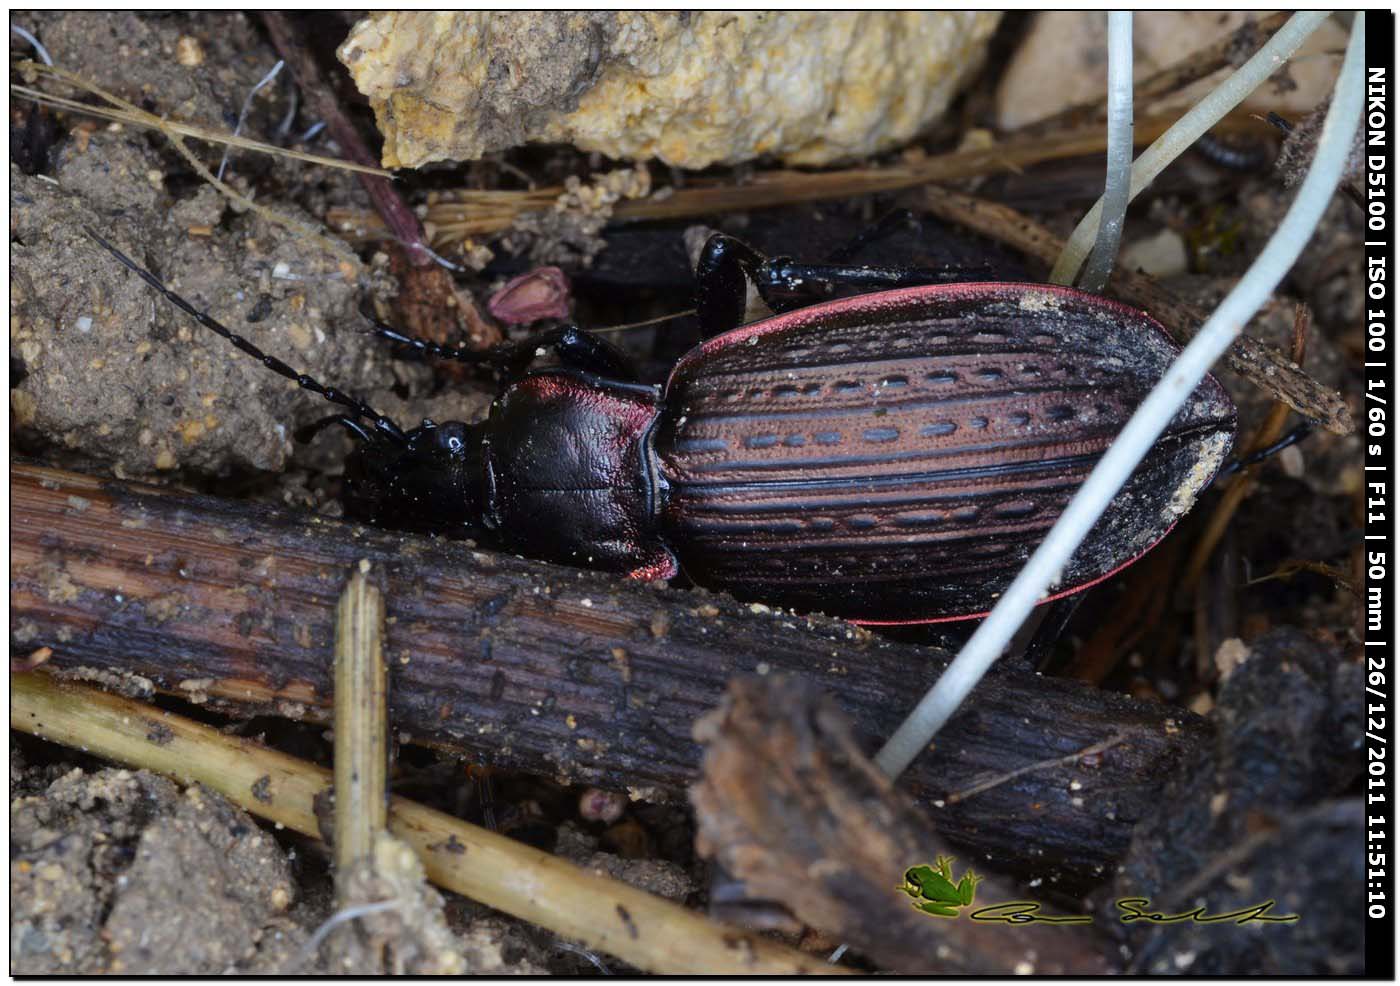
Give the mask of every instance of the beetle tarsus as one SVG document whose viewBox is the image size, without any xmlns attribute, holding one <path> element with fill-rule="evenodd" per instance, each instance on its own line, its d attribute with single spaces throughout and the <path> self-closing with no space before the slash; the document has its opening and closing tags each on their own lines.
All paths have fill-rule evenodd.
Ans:
<svg viewBox="0 0 1400 986">
<path fill-rule="evenodd" d="M 411 348 L 422 354 L 475 365 L 491 362 L 492 349 L 476 350 L 459 347 L 446 347 L 420 336 L 412 336 L 401 332 L 394 327 L 380 320 L 366 306 L 361 308 L 361 315 L 374 326 L 373 333 L 378 337 L 400 346 Z"/>
</svg>

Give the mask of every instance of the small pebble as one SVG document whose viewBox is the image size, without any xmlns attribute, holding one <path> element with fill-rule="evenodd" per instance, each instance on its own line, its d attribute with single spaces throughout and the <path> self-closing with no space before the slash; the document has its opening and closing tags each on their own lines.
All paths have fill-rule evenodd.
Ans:
<svg viewBox="0 0 1400 986">
<path fill-rule="evenodd" d="M 1294 479 L 1301 479 L 1307 474 L 1303 452 L 1298 446 L 1291 446 L 1279 452 L 1279 460 L 1281 468 L 1288 477 Z"/>
<path fill-rule="evenodd" d="M 176 44 L 176 62 L 183 67 L 194 67 L 202 64 L 205 59 L 205 54 L 202 46 L 198 40 L 188 35 L 181 35 Z"/>
</svg>

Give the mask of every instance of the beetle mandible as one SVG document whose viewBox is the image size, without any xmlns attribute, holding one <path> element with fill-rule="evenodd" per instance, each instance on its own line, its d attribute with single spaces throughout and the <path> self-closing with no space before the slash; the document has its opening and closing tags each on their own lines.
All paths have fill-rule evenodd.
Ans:
<svg viewBox="0 0 1400 986">
<path fill-rule="evenodd" d="M 266 366 L 344 408 L 336 418 L 357 440 L 346 465 L 344 499 L 348 515 L 383 526 L 446 534 L 543 560 L 609 570 L 648 580 L 684 576 L 739 598 L 875 624 L 924 623 L 983 616 L 1035 548 L 1117 432 L 1179 351 L 1162 327 L 1145 313 L 1095 295 L 1050 285 L 994 282 L 946 283 L 946 272 L 771 260 L 724 233 L 710 237 L 697 264 L 697 305 L 704 341 L 681 358 L 662 387 L 642 384 L 621 351 L 571 324 L 485 352 L 445 348 L 374 322 L 378 336 L 444 358 L 494 365 L 504 372 L 503 386 L 484 422 L 425 423 L 407 432 L 364 402 L 295 371 L 195 308 L 91 229 L 93 238 L 181 310 Z M 1053 599 L 1076 593 L 1138 559 L 1169 531 L 1223 464 L 1232 444 L 1236 410 L 1218 381 L 1206 377 L 1069 563 Z M 749 282 L 778 314 L 740 326 Z M 857 286 L 873 293 L 810 304 L 837 286 Z M 540 351 L 553 350 L 559 366 L 530 369 Z"/>
</svg>

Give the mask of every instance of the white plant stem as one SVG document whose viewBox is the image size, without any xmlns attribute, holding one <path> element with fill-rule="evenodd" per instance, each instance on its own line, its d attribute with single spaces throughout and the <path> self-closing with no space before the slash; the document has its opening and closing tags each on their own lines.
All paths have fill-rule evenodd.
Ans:
<svg viewBox="0 0 1400 986">
<path fill-rule="evenodd" d="M 54 62 L 48 51 L 31 32 L 13 23 L 9 26 L 11 32 L 31 45 L 45 66 L 53 66 Z"/>
<path fill-rule="evenodd" d="M 1324 212 L 1341 177 L 1362 115 L 1364 91 L 1365 14 L 1358 12 L 1313 163 L 1291 207 L 1261 254 L 1140 406 L 1081 487 L 1045 539 L 949 667 L 874 759 L 889 776 L 898 776 L 928 744 L 1002 652 L 1028 615 L 1061 573 L 1064 566 L 1149 449 L 1211 367 L 1268 297 L 1296 260 Z"/>
<path fill-rule="evenodd" d="M 282 70 L 285 64 L 283 60 L 278 60 L 271 70 L 250 90 L 244 101 L 233 133 L 235 137 L 239 136 L 251 109 L 252 102 L 257 93 L 272 82 Z M 222 181 L 232 148 L 226 145 L 220 163 L 216 177 Z"/>
<path fill-rule="evenodd" d="M 1295 13 L 1255 55 L 1199 102 L 1156 141 L 1145 150 L 1132 167 L 1129 197 L 1134 199 L 1164 169 L 1281 67 L 1311 33 L 1328 18 L 1329 10 Z M 1104 211 L 1104 202 L 1102 198 L 1080 222 L 1067 242 L 1049 277 L 1051 283 L 1067 285 L 1072 283 L 1090 250 Z"/>
<path fill-rule="evenodd" d="M 1133 15 L 1131 11 L 1116 11 L 1108 13 L 1107 51 L 1108 59 L 1107 143 L 1105 188 L 1097 237 L 1079 282 L 1079 288 L 1091 292 L 1100 292 L 1106 284 L 1118 252 L 1130 195 L 1133 143 Z"/>
</svg>

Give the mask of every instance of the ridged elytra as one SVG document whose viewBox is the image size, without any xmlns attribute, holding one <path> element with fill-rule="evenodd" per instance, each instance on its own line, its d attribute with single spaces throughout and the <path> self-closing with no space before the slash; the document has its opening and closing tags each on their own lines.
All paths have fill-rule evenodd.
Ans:
<svg viewBox="0 0 1400 986">
<path fill-rule="evenodd" d="M 1179 351 L 1162 327 L 1142 311 L 1086 293 L 1046 285 L 974 283 L 900 289 L 808 307 L 736 329 L 697 347 L 679 361 L 667 383 L 654 447 L 668 491 L 661 524 L 685 571 L 700 584 L 802 610 L 819 610 L 870 623 L 928 622 L 982 616 L 1014 577 L 1118 431 Z M 1207 376 L 1072 559 L 1055 592 L 1064 596 L 1099 581 L 1140 557 L 1166 534 L 1224 463 L 1232 445 L 1236 410 L 1219 382 Z"/>
</svg>

